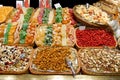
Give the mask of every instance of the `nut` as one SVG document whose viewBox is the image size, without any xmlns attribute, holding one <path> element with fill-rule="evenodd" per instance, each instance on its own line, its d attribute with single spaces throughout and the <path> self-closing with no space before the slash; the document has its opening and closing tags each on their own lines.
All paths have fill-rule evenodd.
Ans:
<svg viewBox="0 0 120 80">
<path fill-rule="evenodd" d="M 112 49 L 82 49 L 82 51 L 81 49 L 79 53 L 83 66 L 84 64 L 85 69 L 89 70 L 90 71 L 98 72 L 103 73 L 109 72 L 110 73 L 116 73 L 120 72 L 120 55 L 119 57 L 120 53 L 118 50 Z"/>
<path fill-rule="evenodd" d="M 37 49 L 40 51 L 36 51 L 39 53 L 36 54 L 36 58 L 34 58 L 32 63 L 36 66 L 37 70 L 42 70 L 46 71 L 46 70 L 61 71 L 70 71 L 70 69 L 67 65 L 65 59 L 67 57 L 71 55 L 71 53 L 70 48 L 66 47 L 68 48 L 64 47 L 45 47 Z M 43 50 L 40 50 L 41 49 Z"/>
</svg>

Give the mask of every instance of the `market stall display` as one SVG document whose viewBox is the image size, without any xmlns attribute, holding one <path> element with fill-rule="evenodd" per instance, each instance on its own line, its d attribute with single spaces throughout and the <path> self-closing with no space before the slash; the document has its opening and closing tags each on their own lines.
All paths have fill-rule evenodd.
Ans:
<svg viewBox="0 0 120 80">
<path fill-rule="evenodd" d="M 107 1 L 109 0 L 101 0 L 96 3 L 92 4 L 82 4 L 76 5 L 72 8 L 66 7 L 62 7 L 58 4 L 53 9 L 51 6 L 51 0 L 39 0 L 39 7 L 35 9 L 28 5 L 29 0 L 25 0 L 24 7 L 20 7 L 15 8 L 7 6 L 0 7 L 0 45 L 0 74 L 22 74 L 29 70 L 29 74 L 79 74 L 102 75 L 120 75 L 120 37 L 119 32 L 120 34 L 119 20 L 120 22 L 119 14 L 119 10 L 118 1 L 113 0 Z"/>
</svg>

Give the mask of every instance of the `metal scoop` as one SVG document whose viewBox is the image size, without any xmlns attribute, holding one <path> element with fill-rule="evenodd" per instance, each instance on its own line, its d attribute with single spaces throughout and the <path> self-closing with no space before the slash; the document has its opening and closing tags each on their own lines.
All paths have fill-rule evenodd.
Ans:
<svg viewBox="0 0 120 80">
<path fill-rule="evenodd" d="M 70 66 L 72 73 L 73 77 L 75 77 L 75 73 L 74 69 L 72 65 L 72 61 L 71 63 L 70 59 L 66 58 L 66 61 L 69 68 Z"/>
</svg>

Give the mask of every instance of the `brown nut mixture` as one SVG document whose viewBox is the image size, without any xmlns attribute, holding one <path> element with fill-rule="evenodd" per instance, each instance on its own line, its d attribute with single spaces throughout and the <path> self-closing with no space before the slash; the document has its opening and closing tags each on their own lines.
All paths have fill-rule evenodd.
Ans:
<svg viewBox="0 0 120 80">
<path fill-rule="evenodd" d="M 120 73 L 120 51 L 116 49 L 81 49 L 79 53 L 83 66 L 83 68 L 89 71 L 101 73 Z"/>
<path fill-rule="evenodd" d="M 72 56 L 70 56 L 72 51 L 70 49 L 72 48 L 64 47 L 46 47 L 42 48 L 39 48 L 37 49 L 35 54 L 34 57 L 33 61 L 32 62 L 32 68 L 39 71 L 49 71 L 53 72 L 58 71 L 60 72 L 65 71 L 70 71 L 70 69 L 67 65 L 65 59 L 67 57 L 72 58 Z M 72 52 L 75 53 L 75 51 Z"/>
</svg>

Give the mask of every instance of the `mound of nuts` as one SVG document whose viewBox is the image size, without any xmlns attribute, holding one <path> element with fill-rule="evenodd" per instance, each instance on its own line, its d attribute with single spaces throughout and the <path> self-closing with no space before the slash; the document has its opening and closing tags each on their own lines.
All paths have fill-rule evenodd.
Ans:
<svg viewBox="0 0 120 80">
<path fill-rule="evenodd" d="M 67 47 L 41 47 L 43 48 L 38 48 L 35 52 L 34 57 L 33 55 L 32 68 L 39 71 L 57 71 L 61 72 L 66 71 L 70 71 L 70 69 L 67 64 L 65 58 L 66 60 L 66 57 L 72 58 L 71 55 L 71 51 L 72 53 L 71 48 Z M 74 54 L 74 51 L 73 52 Z"/>
<path fill-rule="evenodd" d="M 31 56 L 32 48 L 30 47 L 14 46 L 10 46 L 2 45 L 0 43 L 0 71 L 5 71 L 10 72 L 8 71 L 17 72 L 24 71 L 27 67 L 29 64 Z"/>
<path fill-rule="evenodd" d="M 82 65 L 83 63 L 83 68 L 87 70 L 87 71 L 101 73 L 120 73 L 120 51 L 116 49 L 106 49 L 108 48 L 101 49 L 92 49 L 88 48 L 90 49 L 80 49 L 79 51 L 79 55 L 81 59 Z"/>
</svg>

